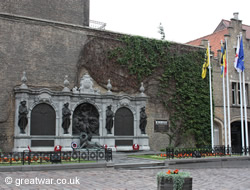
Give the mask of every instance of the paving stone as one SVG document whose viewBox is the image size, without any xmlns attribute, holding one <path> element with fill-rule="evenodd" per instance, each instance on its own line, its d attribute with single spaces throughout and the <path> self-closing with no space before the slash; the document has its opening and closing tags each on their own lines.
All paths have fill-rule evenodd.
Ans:
<svg viewBox="0 0 250 190">
<path fill-rule="evenodd" d="M 158 168 L 152 169 L 127 168 L 119 169 L 114 169 L 114 167 L 109 167 L 107 168 L 98 168 L 76 169 L 61 170 L 37 171 L 32 171 L 0 172 L 0 189 L 23 189 L 27 190 L 40 189 L 50 189 L 77 190 L 79 189 L 84 190 L 152 190 L 157 189 L 157 185 L 156 176 L 159 171 L 167 171 L 168 169 L 162 169 Z M 250 190 L 250 169 L 248 168 L 237 167 L 237 163 L 235 163 L 233 168 L 201 168 L 185 169 L 175 168 L 181 171 L 190 172 L 193 179 L 193 190 Z M 123 155 L 118 156 L 114 155 L 113 164 L 128 163 L 142 163 L 146 162 L 151 163 L 155 163 L 155 161 L 142 159 L 129 158 Z M 41 180 L 36 184 L 29 184 L 25 183 L 25 180 L 31 181 L 33 179 Z M 52 180 L 52 184 L 41 184 L 43 180 Z M 12 178 L 12 184 L 7 184 L 5 180 Z M 58 185 L 57 180 L 60 182 L 66 182 L 65 184 L 59 183 Z"/>
<path fill-rule="evenodd" d="M 8 172 L 4 172 L 0 173 L 0 189 L 66 189 L 101 190 L 123 190 L 127 189 L 130 190 L 136 189 L 151 190 L 157 188 L 156 175 L 158 171 L 167 171 L 164 169 L 126 170 L 117 170 L 109 168 L 97 168 L 93 169 L 82 169 L 76 170 L 56 171 L 52 171 Z M 250 170 L 247 168 L 222 168 L 218 169 L 190 169 L 180 170 L 190 172 L 193 178 L 193 189 L 203 190 L 242 190 L 240 189 L 250 190 Z M 20 184 L 14 183 L 26 179 L 30 180 L 36 178 L 36 177 L 40 179 L 53 179 L 53 184 L 25 184 L 24 182 L 18 186 Z M 5 177 L 12 177 L 13 183 L 9 185 L 5 183 Z M 67 184 L 60 184 L 56 184 L 56 180 L 67 180 Z M 79 179 L 80 184 L 68 184 L 69 183 L 78 182 L 73 179 Z"/>
</svg>

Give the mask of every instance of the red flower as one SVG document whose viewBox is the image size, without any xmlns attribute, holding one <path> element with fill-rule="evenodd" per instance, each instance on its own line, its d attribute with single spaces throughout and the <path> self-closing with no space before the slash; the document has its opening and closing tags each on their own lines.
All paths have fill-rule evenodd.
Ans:
<svg viewBox="0 0 250 190">
<path fill-rule="evenodd" d="M 174 174 L 178 174 L 179 170 L 177 168 L 174 172 Z"/>
<path fill-rule="evenodd" d="M 167 173 L 166 171 L 167 174 L 171 174 L 171 171 L 169 169 Z"/>
</svg>

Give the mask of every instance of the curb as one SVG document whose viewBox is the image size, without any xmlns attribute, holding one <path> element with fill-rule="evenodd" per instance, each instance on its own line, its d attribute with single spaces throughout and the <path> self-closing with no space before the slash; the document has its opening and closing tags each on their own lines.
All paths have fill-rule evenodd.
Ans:
<svg viewBox="0 0 250 190">
<path fill-rule="evenodd" d="M 188 159 L 184 159 L 176 160 L 178 159 L 172 160 L 165 160 L 165 165 L 172 169 L 175 168 L 183 168 L 181 169 L 190 168 L 188 169 L 193 168 L 250 168 L 250 157 L 248 156 L 243 156 L 241 157 L 228 157 L 208 158 L 198 158 Z"/>
<path fill-rule="evenodd" d="M 0 172 L 8 172 L 25 171 L 41 171 L 56 170 L 60 170 L 77 169 L 81 169 L 98 168 L 106 168 L 108 164 L 106 163 L 88 163 L 86 164 L 59 164 L 37 165 L 31 165 L 13 166 L 1 166 L 0 168 Z"/>
<path fill-rule="evenodd" d="M 92 163 L 87 163 L 81 164 L 77 163 L 67 164 L 59 164 L 37 165 L 32 165 L 10 166 L 0 166 L 0 172 L 5 172 L 28 171 L 39 171 L 60 170 L 79 169 L 102 168 L 125 169 L 162 169 L 167 168 L 172 169 L 176 168 L 181 169 L 192 168 L 190 169 L 215 168 L 250 168 L 250 156 L 242 156 L 240 157 L 229 157 L 207 158 L 202 158 L 180 159 L 167 160 L 160 162 L 161 161 L 147 162 L 143 159 L 138 159 L 138 162 L 116 163 L 112 161 L 108 162 Z"/>
</svg>

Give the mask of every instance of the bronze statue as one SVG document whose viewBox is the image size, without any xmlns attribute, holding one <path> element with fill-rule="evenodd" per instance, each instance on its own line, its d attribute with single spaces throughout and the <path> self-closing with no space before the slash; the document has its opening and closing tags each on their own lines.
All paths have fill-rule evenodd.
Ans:
<svg viewBox="0 0 250 190">
<path fill-rule="evenodd" d="M 88 103 L 84 103 L 80 105 L 79 105 L 74 112 L 73 117 L 73 135 L 79 135 L 80 139 L 80 144 L 79 149 L 86 148 L 91 148 L 89 149 L 96 148 L 103 148 L 99 143 L 91 141 L 93 135 L 99 135 L 99 116 L 98 112 L 94 106 Z"/>
<path fill-rule="evenodd" d="M 144 129 L 146 129 L 147 121 L 147 116 L 145 111 L 145 107 L 142 107 L 140 113 L 140 126 L 139 126 L 141 130 L 142 135 L 143 134 L 146 134 L 146 130 Z"/>
<path fill-rule="evenodd" d="M 63 108 L 62 111 L 62 121 L 63 119 L 62 123 L 62 127 L 64 130 L 64 134 L 68 134 L 68 132 L 69 134 L 68 129 L 70 125 L 70 120 L 71 112 L 69 108 L 68 109 L 69 103 L 65 103 Z"/>
<path fill-rule="evenodd" d="M 20 133 L 25 134 L 25 129 L 28 123 L 28 117 L 27 119 L 28 110 L 26 105 L 26 101 L 21 101 L 19 108 L 18 126 L 20 127 Z"/>
<path fill-rule="evenodd" d="M 113 134 L 111 132 L 113 125 L 113 120 L 114 114 L 112 110 L 111 109 L 112 106 L 111 105 L 107 107 L 106 114 L 106 124 L 107 134 Z"/>
<path fill-rule="evenodd" d="M 101 145 L 97 142 L 93 142 L 91 141 L 92 137 L 92 135 L 88 134 L 85 132 L 81 132 L 80 135 L 80 147 L 79 147 L 80 149 L 84 148 L 91 149 L 91 148 L 98 149 L 103 149 L 103 146 Z"/>
<path fill-rule="evenodd" d="M 83 103 L 82 105 L 78 106 L 74 112 L 73 117 L 73 135 L 80 135 L 81 132 L 85 132 L 86 133 L 90 136 L 95 135 L 99 135 L 99 115 L 97 110 L 91 105 L 87 103 Z"/>
</svg>

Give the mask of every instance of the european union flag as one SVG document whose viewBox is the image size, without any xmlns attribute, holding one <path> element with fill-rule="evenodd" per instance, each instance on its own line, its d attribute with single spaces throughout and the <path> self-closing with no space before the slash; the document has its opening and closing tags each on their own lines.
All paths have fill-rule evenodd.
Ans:
<svg viewBox="0 0 250 190">
<path fill-rule="evenodd" d="M 244 54 L 243 45 L 243 41 L 241 37 L 240 48 L 238 57 L 237 68 L 238 69 L 243 72 L 245 68 L 244 65 Z"/>
</svg>

